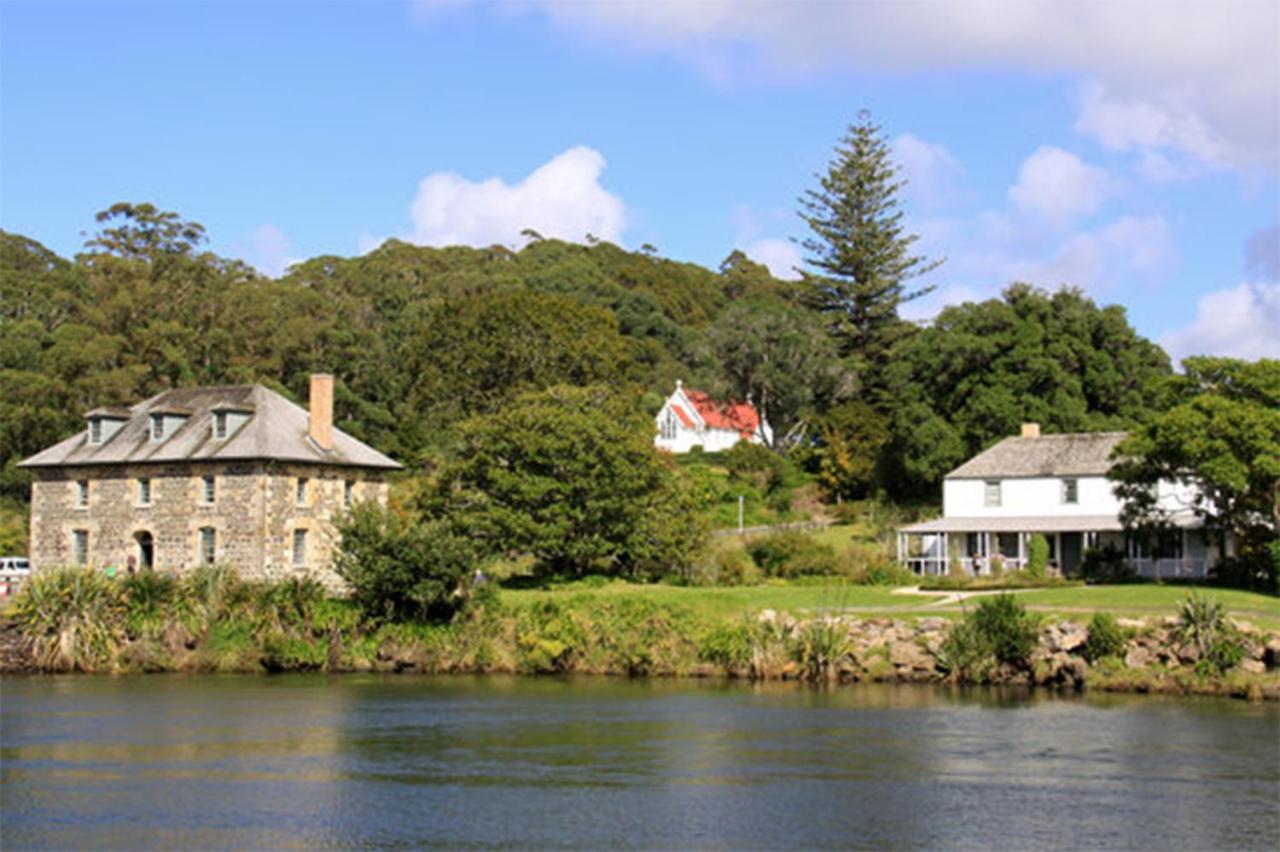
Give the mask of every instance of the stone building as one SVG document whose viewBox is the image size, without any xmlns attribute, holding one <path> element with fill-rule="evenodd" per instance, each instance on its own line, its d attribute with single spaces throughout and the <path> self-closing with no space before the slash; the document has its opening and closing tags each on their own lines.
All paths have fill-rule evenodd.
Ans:
<svg viewBox="0 0 1280 852">
<path fill-rule="evenodd" d="M 30 556 L 34 570 L 63 565 L 185 571 L 201 564 L 230 564 L 250 578 L 274 579 L 308 575 L 332 586 L 338 582 L 333 570 L 334 520 L 359 500 L 387 501 L 386 475 L 401 465 L 332 426 L 333 377 L 319 374 L 311 378 L 309 412 L 261 385 L 173 389 L 130 407 L 99 408 L 85 414 L 86 430 L 21 462 L 32 474 Z"/>
</svg>

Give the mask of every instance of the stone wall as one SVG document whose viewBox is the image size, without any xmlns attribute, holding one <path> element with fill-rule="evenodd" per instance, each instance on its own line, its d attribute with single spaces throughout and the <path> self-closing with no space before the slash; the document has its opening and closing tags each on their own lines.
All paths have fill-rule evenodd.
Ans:
<svg viewBox="0 0 1280 852">
<path fill-rule="evenodd" d="M 88 566 L 92 568 L 126 570 L 132 559 L 137 566 L 142 563 L 140 537 L 151 534 L 155 570 L 185 572 L 202 563 L 201 529 L 215 529 L 215 562 L 233 565 L 249 578 L 262 579 L 312 575 L 334 589 L 341 584 L 331 570 L 335 518 L 346 510 L 346 482 L 354 483 L 353 499 L 386 502 L 387 486 L 382 473 L 325 466 L 247 462 L 93 466 L 33 471 L 30 553 L 34 569 L 74 564 L 74 531 L 89 532 Z M 302 528 L 307 531 L 306 560 L 300 565 L 293 565 L 293 534 Z M 89 505 L 77 506 L 77 481 L 89 482 Z M 203 477 L 215 476 L 214 502 L 204 502 Z M 140 478 L 151 480 L 151 503 L 140 502 Z M 298 477 L 307 477 L 306 500 L 301 505 L 295 500 Z"/>
</svg>

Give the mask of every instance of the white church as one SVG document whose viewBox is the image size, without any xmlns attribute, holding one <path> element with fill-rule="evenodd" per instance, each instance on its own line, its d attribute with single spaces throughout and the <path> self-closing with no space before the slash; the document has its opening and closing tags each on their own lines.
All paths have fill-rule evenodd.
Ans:
<svg viewBox="0 0 1280 852">
<path fill-rule="evenodd" d="M 682 381 L 677 381 L 674 392 L 666 401 L 656 417 L 657 431 L 654 446 L 675 453 L 686 453 L 696 446 L 701 446 L 706 453 L 727 450 L 741 441 L 768 445 L 772 444 L 772 430 L 750 402 L 731 401 L 725 402 L 714 400 L 708 393 L 683 387 Z"/>
</svg>

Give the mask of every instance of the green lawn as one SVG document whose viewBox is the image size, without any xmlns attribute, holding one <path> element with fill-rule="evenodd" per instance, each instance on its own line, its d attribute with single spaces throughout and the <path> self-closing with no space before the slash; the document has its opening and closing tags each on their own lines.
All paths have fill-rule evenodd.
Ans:
<svg viewBox="0 0 1280 852">
<path fill-rule="evenodd" d="M 890 609 L 918 607 L 921 601 L 913 596 L 894 595 L 891 589 L 882 587 L 830 584 L 817 585 L 799 584 L 729 587 L 684 587 L 661 584 L 641 585 L 614 582 L 594 589 L 584 584 L 574 584 L 549 590 L 503 590 L 502 600 L 514 606 L 526 606 L 543 599 L 567 600 L 578 595 L 610 600 L 625 596 L 643 597 L 658 603 L 675 603 L 708 615 L 727 617 L 737 617 L 750 611 L 769 609 L 793 612 L 848 608 L 865 608 Z"/>
<path fill-rule="evenodd" d="M 1093 586 L 1025 591 L 1019 594 L 1019 600 L 1033 609 L 1044 609 L 1071 614 L 1081 611 L 1106 610 L 1118 615 L 1144 617 L 1172 615 L 1190 591 L 1190 587 L 1173 585 L 1135 584 L 1136 585 Z M 1243 591 L 1208 587 L 1201 590 L 1206 596 L 1222 601 L 1230 615 L 1252 621 L 1261 627 L 1280 629 L 1280 598 Z"/>
<path fill-rule="evenodd" d="M 550 589 L 503 590 L 502 599 L 512 606 L 527 606 L 544 599 L 567 601 L 571 598 L 614 600 L 624 596 L 642 597 L 658 603 L 679 604 L 711 617 L 734 618 L 766 608 L 798 614 L 840 609 L 862 615 L 879 615 L 910 618 L 928 615 L 956 617 L 974 603 L 929 605 L 944 598 L 944 592 L 929 596 L 894 593 L 891 588 L 834 583 L 818 584 L 773 584 L 738 587 L 684 587 L 661 584 L 637 585 L 616 581 L 603 586 L 576 583 Z M 1096 611 L 1107 611 L 1119 616 L 1152 618 L 1175 614 L 1179 603 L 1188 595 L 1189 587 L 1140 584 L 1017 591 L 1018 599 L 1033 611 L 1081 620 Z M 1202 591 L 1224 603 L 1230 615 L 1250 621 L 1266 629 L 1280 630 L 1280 598 L 1235 590 L 1209 588 Z"/>
</svg>

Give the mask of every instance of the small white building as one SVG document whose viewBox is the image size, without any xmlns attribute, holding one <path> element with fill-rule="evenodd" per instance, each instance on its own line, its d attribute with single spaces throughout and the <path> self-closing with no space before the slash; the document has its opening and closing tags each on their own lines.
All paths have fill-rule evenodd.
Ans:
<svg viewBox="0 0 1280 852">
<path fill-rule="evenodd" d="M 772 443 L 772 431 L 750 402 L 723 402 L 714 400 L 708 393 L 683 387 L 682 381 L 677 381 L 675 391 L 666 401 L 656 417 L 657 433 L 654 446 L 675 453 L 686 453 L 696 446 L 701 446 L 705 452 L 715 452 L 729 449 L 741 441 L 767 445 Z"/>
<path fill-rule="evenodd" d="M 1140 575 L 1163 578 L 1204 576 L 1221 555 L 1215 543 L 1201 531 L 1202 521 L 1193 513 L 1190 489 L 1180 484 L 1160 483 L 1157 502 L 1170 516 L 1174 531 L 1152 546 L 1126 532 L 1120 517 L 1122 505 L 1108 476 L 1113 448 L 1127 436 L 1124 432 L 1080 433 L 1041 436 L 1038 424 L 1028 423 L 1019 437 L 1007 438 L 953 470 L 943 481 L 943 517 L 901 528 L 898 533 L 899 562 L 919 574 L 945 574 L 956 563 L 968 574 L 989 574 L 996 559 L 1007 569 L 1026 566 L 1029 540 L 1038 533 L 1048 540 L 1050 564 L 1067 576 L 1078 573 L 1085 549 L 1113 545 Z"/>
</svg>

